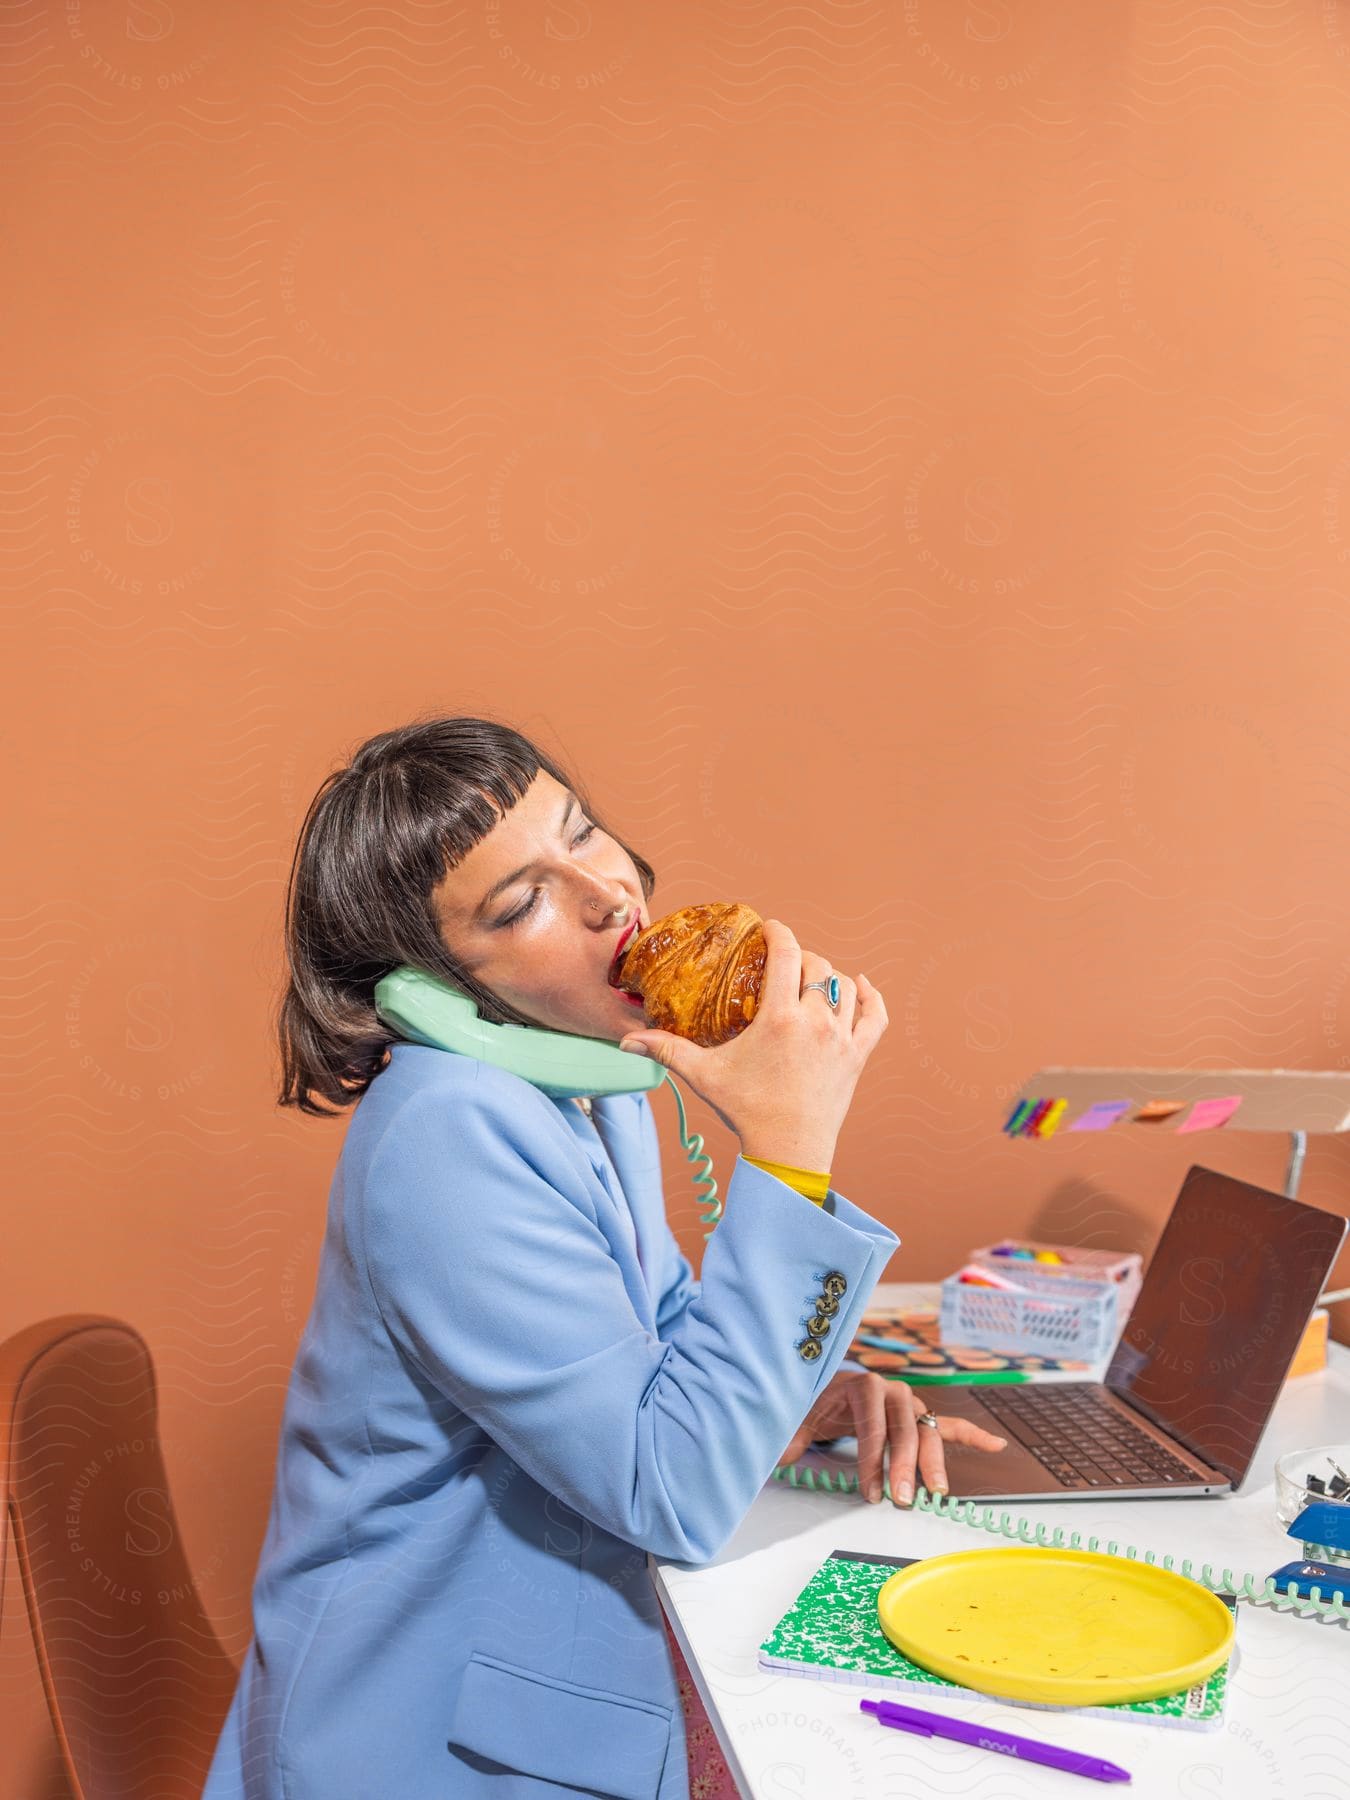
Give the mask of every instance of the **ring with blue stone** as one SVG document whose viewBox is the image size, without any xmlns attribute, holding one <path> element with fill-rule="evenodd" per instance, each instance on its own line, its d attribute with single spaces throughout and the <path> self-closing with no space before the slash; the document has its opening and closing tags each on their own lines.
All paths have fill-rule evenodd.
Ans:
<svg viewBox="0 0 1350 1800">
<path fill-rule="evenodd" d="M 824 993 L 832 1010 L 837 1010 L 840 996 L 840 985 L 838 976 L 833 974 L 826 980 L 819 980 L 804 984 L 801 991 L 802 995 L 812 989 L 818 989 Z"/>
</svg>

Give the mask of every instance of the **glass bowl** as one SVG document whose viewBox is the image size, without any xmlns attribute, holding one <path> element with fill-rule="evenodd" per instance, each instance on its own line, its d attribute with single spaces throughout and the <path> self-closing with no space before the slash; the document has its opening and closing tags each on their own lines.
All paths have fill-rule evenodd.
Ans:
<svg viewBox="0 0 1350 1800">
<path fill-rule="evenodd" d="M 1328 1482 L 1336 1477 L 1336 1465 L 1350 1477 L 1350 1444 L 1323 1446 L 1290 1453 L 1278 1459 L 1275 1465 L 1276 1513 L 1280 1525 L 1287 1531 L 1306 1506 L 1317 1503 L 1328 1503 L 1342 1507 L 1350 1519 L 1350 1490 L 1340 1496 L 1317 1493 L 1306 1486 L 1309 1474 Z M 1319 1545 L 1320 1559 L 1350 1564 L 1350 1551 Z"/>
</svg>

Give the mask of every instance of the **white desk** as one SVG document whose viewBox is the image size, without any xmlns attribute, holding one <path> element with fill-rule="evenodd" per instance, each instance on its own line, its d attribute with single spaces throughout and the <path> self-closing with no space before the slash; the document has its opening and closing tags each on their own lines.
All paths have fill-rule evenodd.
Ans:
<svg viewBox="0 0 1350 1800">
<path fill-rule="evenodd" d="M 1339 1800 L 1350 1792 L 1350 1627 L 1238 1604 L 1237 1656 L 1225 1723 L 1215 1731 L 1166 1727 L 1027 1709 L 976 1695 L 932 1707 L 1106 1757 L 1132 1771 L 1133 1783 L 1119 1789 L 946 1741 L 927 1740 L 881 1726 L 858 1710 L 866 1690 L 760 1670 L 756 1648 L 823 1560 L 837 1547 L 921 1556 L 1008 1542 L 995 1534 L 850 1495 L 814 1493 L 770 1480 L 717 1561 L 700 1567 L 648 1558 L 657 1590 L 744 1800 L 920 1800 L 943 1795 L 995 1800 L 1045 1794 L 1071 1800 L 1118 1791 L 1157 1800 Z M 1275 1520 L 1273 1464 L 1287 1450 L 1350 1440 L 1350 1348 L 1332 1344 L 1329 1368 L 1288 1382 L 1242 1495 L 1188 1500 L 1102 1500 L 1011 1504 L 1009 1514 L 1195 1561 L 1265 1576 L 1300 1552 Z M 875 1289 L 871 1306 L 924 1305 L 934 1290 L 887 1283 Z"/>
</svg>

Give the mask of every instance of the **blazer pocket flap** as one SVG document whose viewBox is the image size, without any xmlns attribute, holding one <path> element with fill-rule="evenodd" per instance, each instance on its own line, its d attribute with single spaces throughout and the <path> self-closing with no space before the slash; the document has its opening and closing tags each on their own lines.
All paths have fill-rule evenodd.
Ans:
<svg viewBox="0 0 1350 1800">
<path fill-rule="evenodd" d="M 657 1704 L 584 1687 L 521 1668 L 475 1650 L 466 1667 L 451 1722 L 449 1744 L 531 1776 L 569 1785 L 618 1800 L 656 1800 L 671 1735 L 672 1711 Z"/>
</svg>

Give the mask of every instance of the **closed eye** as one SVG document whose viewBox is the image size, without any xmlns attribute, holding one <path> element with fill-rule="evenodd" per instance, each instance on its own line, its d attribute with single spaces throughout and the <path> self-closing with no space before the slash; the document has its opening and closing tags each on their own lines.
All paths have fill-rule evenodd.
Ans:
<svg viewBox="0 0 1350 1800">
<path fill-rule="evenodd" d="M 534 888 L 528 901 L 513 914 L 499 922 L 497 929 L 508 929 L 520 922 L 534 910 L 540 889 Z M 573 841 L 572 848 L 574 849 L 585 843 L 597 829 L 592 822 L 588 824 Z"/>
</svg>

